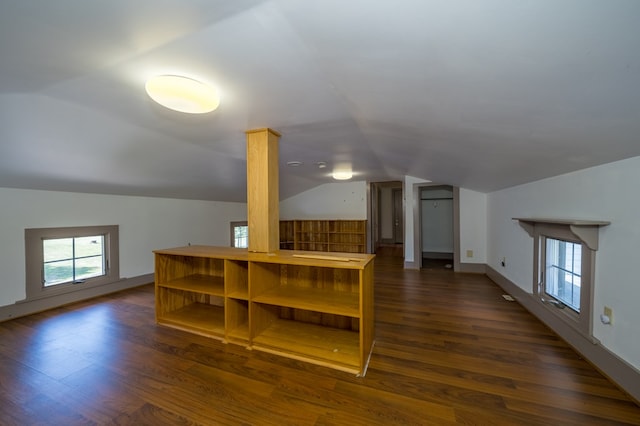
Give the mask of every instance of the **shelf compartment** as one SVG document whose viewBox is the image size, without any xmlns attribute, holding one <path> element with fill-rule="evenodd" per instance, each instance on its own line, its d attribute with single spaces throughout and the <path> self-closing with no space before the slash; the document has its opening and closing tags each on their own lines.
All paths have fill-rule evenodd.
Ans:
<svg viewBox="0 0 640 426">
<path fill-rule="evenodd" d="M 224 311 L 224 297 L 169 287 L 158 286 L 156 296 L 156 319 L 158 323 L 208 336 L 224 338 L 224 328 L 225 324 Z"/>
<path fill-rule="evenodd" d="M 359 294 L 359 270 L 355 268 L 351 269 L 352 263 L 348 262 L 332 262 L 325 260 L 306 259 L 290 257 L 291 264 L 281 263 L 273 263 L 257 261 L 251 262 L 250 269 L 253 291 L 252 297 L 257 297 L 278 286 L 289 286 L 307 289 L 321 289 L 347 295 L 350 293 Z M 329 264 L 324 266 L 300 264 L 304 262 L 317 262 Z"/>
<path fill-rule="evenodd" d="M 234 329 L 228 330 L 227 335 L 227 341 L 237 344 L 248 345 L 249 341 L 249 328 L 248 323 L 246 323 Z"/>
<path fill-rule="evenodd" d="M 299 287 L 288 285 L 273 288 L 258 296 L 254 297 L 255 302 L 286 307 L 320 312 L 357 318 L 360 314 L 359 305 L 359 295 L 356 293 L 338 292 L 320 288 Z"/>
<path fill-rule="evenodd" d="M 365 245 L 355 244 L 351 244 L 331 243 L 330 246 L 329 252 L 342 253 L 364 253 Z"/>
<path fill-rule="evenodd" d="M 313 324 L 283 319 L 275 319 L 259 334 L 253 338 L 253 348 L 276 354 L 299 359 L 357 374 L 361 373 L 360 361 L 359 332 L 334 328 Z"/>
<path fill-rule="evenodd" d="M 211 337 L 224 338 L 224 309 L 220 306 L 196 302 L 185 306 L 179 309 L 162 314 L 158 316 L 158 323 L 170 326 L 184 330 Z"/>
<path fill-rule="evenodd" d="M 318 251 L 362 253 L 366 253 L 366 220 L 295 220 L 293 228 L 293 247 L 296 250 L 313 251 Z M 286 244 L 281 244 L 281 248 L 290 246 Z M 284 226 L 281 222 L 281 230 Z"/>
<path fill-rule="evenodd" d="M 226 320 L 227 340 L 232 342 L 248 344 L 249 340 L 249 337 L 248 302 L 243 300 L 227 299 L 225 311 Z"/>
<path fill-rule="evenodd" d="M 156 262 L 158 271 L 161 276 L 156 276 L 157 280 L 162 283 L 170 281 L 174 279 L 198 274 L 222 277 L 224 274 L 224 260 L 215 258 L 201 257 L 179 254 L 168 254 L 156 252 Z M 199 247 L 193 247 L 195 251 Z"/>
<path fill-rule="evenodd" d="M 225 271 L 224 285 L 227 290 L 227 296 L 235 299 L 248 300 L 249 296 L 248 285 L 248 261 L 238 261 L 226 260 L 224 265 Z"/>
<path fill-rule="evenodd" d="M 158 284 L 159 287 L 176 289 L 211 295 L 220 296 L 224 296 L 224 281 L 223 277 L 217 276 L 212 276 L 201 274 L 196 274 L 171 280 L 170 281 Z"/>
</svg>

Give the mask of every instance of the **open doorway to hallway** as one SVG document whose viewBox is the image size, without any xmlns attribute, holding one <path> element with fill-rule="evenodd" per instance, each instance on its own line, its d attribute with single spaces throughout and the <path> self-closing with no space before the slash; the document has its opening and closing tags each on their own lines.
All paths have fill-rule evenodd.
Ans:
<svg viewBox="0 0 640 426">
<path fill-rule="evenodd" d="M 370 211 L 370 217 L 371 253 L 377 253 L 383 250 L 386 255 L 404 257 L 404 206 L 403 187 L 401 181 L 390 181 L 388 182 L 375 182 L 370 184 L 370 198 L 371 202 Z"/>
</svg>

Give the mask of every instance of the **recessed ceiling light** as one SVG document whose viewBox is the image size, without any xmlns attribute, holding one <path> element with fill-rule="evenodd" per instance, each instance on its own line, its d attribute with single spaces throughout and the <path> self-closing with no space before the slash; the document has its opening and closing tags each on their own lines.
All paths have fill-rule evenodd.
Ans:
<svg viewBox="0 0 640 426">
<path fill-rule="evenodd" d="M 186 77 L 175 75 L 161 75 L 150 78 L 147 82 L 145 88 L 148 94 L 154 101 L 167 108 L 184 113 L 197 114 L 207 113 L 215 110 L 220 105 L 220 97 L 216 89 L 202 82 Z"/>
<path fill-rule="evenodd" d="M 286 164 L 291 167 L 297 167 L 303 164 L 301 161 L 290 161 L 286 163 Z"/>
<path fill-rule="evenodd" d="M 320 162 L 316 162 L 317 167 L 321 169 L 325 168 L 327 167 L 327 163 L 323 161 L 318 161 Z"/>
</svg>

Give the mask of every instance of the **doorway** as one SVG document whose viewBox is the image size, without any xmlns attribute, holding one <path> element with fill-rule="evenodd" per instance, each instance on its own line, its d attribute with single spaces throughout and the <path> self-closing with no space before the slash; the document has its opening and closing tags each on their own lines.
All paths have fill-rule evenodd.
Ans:
<svg viewBox="0 0 640 426">
<path fill-rule="evenodd" d="M 402 188 L 392 188 L 393 212 L 393 242 L 396 244 L 403 244 L 404 239 L 403 230 L 404 230 L 403 223 L 403 212 L 402 203 L 403 199 L 402 192 Z"/>
<path fill-rule="evenodd" d="M 374 182 L 370 183 L 370 198 L 371 202 L 369 215 L 370 235 L 372 236 L 370 249 L 372 253 L 377 253 L 381 247 L 385 249 L 385 253 L 390 253 L 402 257 L 403 255 L 404 233 L 404 199 L 403 195 L 402 182 L 398 181 L 391 181 L 387 182 Z"/>
<path fill-rule="evenodd" d="M 454 271 L 454 255 L 455 251 L 454 242 L 454 192 L 452 186 L 444 185 L 423 186 L 420 190 L 420 220 L 422 268 Z"/>
</svg>

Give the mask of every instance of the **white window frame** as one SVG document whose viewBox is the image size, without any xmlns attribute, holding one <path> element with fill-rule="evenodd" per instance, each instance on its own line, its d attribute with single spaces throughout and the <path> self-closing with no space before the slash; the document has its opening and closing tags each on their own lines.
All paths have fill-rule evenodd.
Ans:
<svg viewBox="0 0 640 426">
<path fill-rule="evenodd" d="M 57 228 L 37 228 L 25 229 L 26 300 L 32 300 L 44 298 L 109 284 L 120 280 L 119 271 L 119 225 L 100 226 L 65 227 Z M 91 236 L 104 235 L 104 250 L 105 274 L 103 275 L 73 282 L 63 283 L 44 287 L 44 260 L 43 241 L 47 239 L 69 238 Z"/>
<path fill-rule="evenodd" d="M 236 245 L 235 232 L 235 228 L 238 227 L 247 227 L 249 222 L 245 221 L 233 221 L 231 222 L 230 223 L 230 237 L 231 247 L 238 247 Z M 242 248 L 247 248 L 248 246 L 248 229 L 247 231 L 247 246 L 245 247 L 239 247 Z"/>
</svg>

